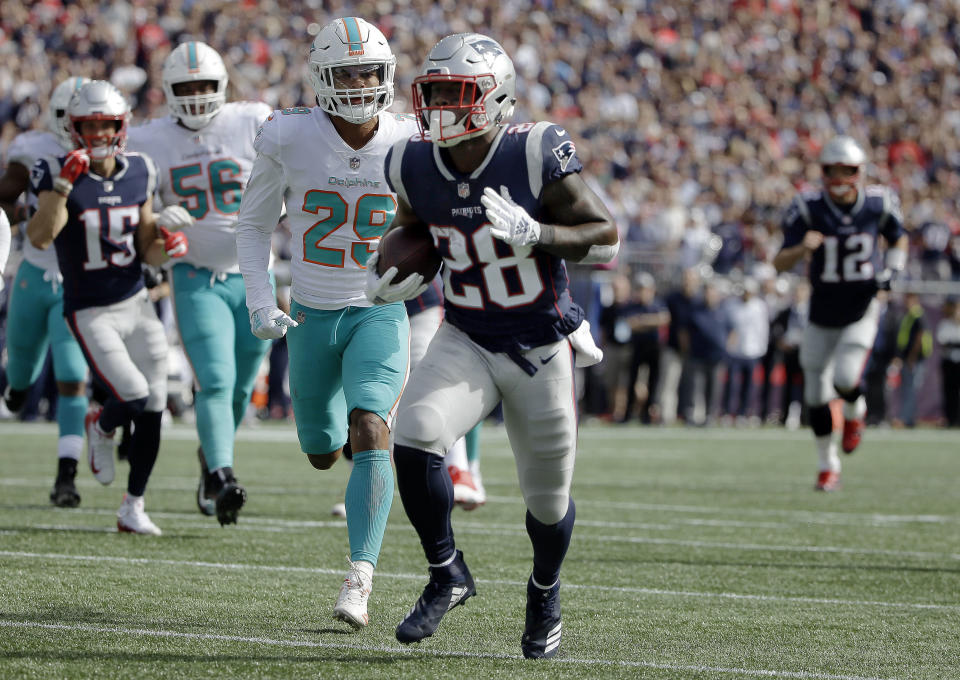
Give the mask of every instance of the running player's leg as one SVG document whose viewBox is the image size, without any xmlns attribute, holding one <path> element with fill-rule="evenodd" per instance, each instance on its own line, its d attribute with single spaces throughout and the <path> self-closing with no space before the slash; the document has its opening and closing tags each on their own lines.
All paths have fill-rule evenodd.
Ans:
<svg viewBox="0 0 960 680">
<path fill-rule="evenodd" d="M 571 538 L 575 520 L 575 506 L 570 494 L 576 453 L 577 419 L 574 379 L 574 357 L 569 342 L 562 341 L 527 352 L 530 359 L 559 352 L 555 360 L 539 367 L 531 378 L 517 367 L 500 364 L 497 379 L 503 393 L 504 421 L 516 461 L 519 484 L 527 507 L 526 526 L 533 548 L 533 569 L 527 588 L 526 624 L 520 647 L 529 659 L 556 655 L 561 633 L 561 616 L 559 598 L 560 572 Z"/>
<path fill-rule="evenodd" d="M 53 367 L 58 389 L 57 416 L 59 435 L 57 451 L 58 459 L 58 473 L 51 495 L 51 502 L 60 507 L 75 507 L 81 500 L 73 482 L 77 466 L 83 447 L 84 421 L 89 405 L 86 394 L 87 366 L 79 346 L 67 327 L 63 317 L 62 302 L 58 300 L 48 311 L 47 319 L 53 360 Z"/>
<path fill-rule="evenodd" d="M 839 490 L 841 465 L 833 435 L 833 422 L 829 404 L 835 393 L 833 385 L 835 353 L 840 333 L 839 329 L 826 328 L 811 323 L 805 330 L 800 350 L 800 361 L 804 375 L 804 401 L 807 407 L 810 426 L 813 431 L 818 458 L 818 474 L 815 489 L 823 491 Z"/>
<path fill-rule="evenodd" d="M 48 314 L 58 296 L 52 291 L 51 283 L 43 280 L 43 270 L 24 260 L 19 267 L 14 281 L 10 288 L 7 312 L 6 332 L 7 362 L 6 370 L 8 386 L 5 398 L 8 408 L 15 413 L 22 408 L 30 387 L 39 377 L 49 347 L 48 326 Z"/>
</svg>

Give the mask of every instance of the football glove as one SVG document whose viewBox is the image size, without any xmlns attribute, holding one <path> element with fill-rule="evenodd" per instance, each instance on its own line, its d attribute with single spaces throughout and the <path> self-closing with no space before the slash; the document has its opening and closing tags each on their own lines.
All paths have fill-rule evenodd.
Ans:
<svg viewBox="0 0 960 680">
<path fill-rule="evenodd" d="M 156 220 L 158 225 L 171 231 L 179 231 L 193 225 L 195 221 L 186 209 L 179 205 L 171 205 L 166 207 L 157 215 Z"/>
<path fill-rule="evenodd" d="M 171 258 L 178 258 L 187 254 L 189 247 L 189 243 L 186 234 L 180 231 L 171 232 L 163 226 L 158 226 L 159 231 L 164 240 L 164 250 L 167 256 Z"/>
<path fill-rule="evenodd" d="M 66 157 L 58 177 L 53 181 L 53 189 L 64 196 L 69 195 L 72 190 L 74 182 L 83 174 L 88 171 L 90 164 L 90 158 L 88 153 L 82 149 L 76 149 L 68 153 Z"/>
<path fill-rule="evenodd" d="M 603 352 L 596 344 L 590 331 L 590 323 L 584 319 L 578 328 L 568 335 L 568 339 L 575 352 L 575 368 L 585 368 L 599 363 L 603 357 Z"/>
<path fill-rule="evenodd" d="M 288 328 L 296 328 L 299 324 L 276 306 L 270 306 L 257 309 L 250 314 L 251 332 L 258 338 L 264 340 L 272 340 L 282 338 L 286 333 Z"/>
<path fill-rule="evenodd" d="M 520 206 L 513 201 L 506 186 L 501 185 L 500 195 L 490 187 L 486 187 L 480 200 L 485 209 L 487 219 L 491 224 L 490 232 L 495 237 L 513 246 L 532 246 L 539 242 L 541 233 L 541 225 L 535 220 Z"/>
<path fill-rule="evenodd" d="M 425 291 L 430 283 L 425 283 L 421 274 L 413 273 L 397 284 L 391 283 L 398 273 L 397 267 L 391 267 L 384 273 L 382 277 L 377 275 L 378 252 L 374 252 L 367 260 L 366 284 L 365 295 L 375 305 L 385 304 L 415 298 Z"/>
</svg>

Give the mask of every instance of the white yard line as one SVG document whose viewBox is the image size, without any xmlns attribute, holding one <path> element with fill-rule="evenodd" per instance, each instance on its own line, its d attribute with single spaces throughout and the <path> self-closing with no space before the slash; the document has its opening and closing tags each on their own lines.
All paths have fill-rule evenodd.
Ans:
<svg viewBox="0 0 960 680">
<path fill-rule="evenodd" d="M 296 648 L 345 649 L 368 652 L 409 654 L 413 656 L 431 656 L 443 658 L 465 658 L 503 660 L 524 660 L 521 655 L 450 651 L 394 646 L 318 642 L 307 640 L 290 640 L 204 633 L 191 633 L 176 631 L 118 627 L 87 624 L 57 624 L 0 620 L 0 627 L 11 628 L 85 632 L 142 637 L 150 637 L 227 642 Z M 777 670 L 738 668 L 734 667 L 659 663 L 655 662 L 622 660 L 561 658 L 550 662 L 577 665 L 599 665 L 611 667 L 646 668 L 661 670 L 709 672 L 753 676 L 767 678 L 789 678 L 801 680 L 894 680 L 874 677 Z M 210 661 L 216 661 L 216 655 L 209 655 Z M 30 659 L 29 653 L 22 658 Z"/>
<path fill-rule="evenodd" d="M 790 603 L 806 605 L 817 605 L 929 610 L 938 611 L 960 611 L 960 604 L 943 604 L 857 600 L 717 592 L 686 591 L 626 586 L 579 584 L 564 581 L 563 587 L 571 589 L 672 597 Z M 95 555 L 77 555 L 57 553 L 42 553 L 19 551 L 0 551 L 0 558 L 48 560 L 53 561 L 153 565 L 239 571 L 283 572 L 342 576 L 343 568 L 300 567 L 280 565 L 263 565 L 149 558 Z M 377 571 L 377 578 L 421 582 L 426 577 L 421 573 L 394 573 Z M 525 581 L 477 578 L 476 583 L 517 587 L 525 585 Z"/>
</svg>

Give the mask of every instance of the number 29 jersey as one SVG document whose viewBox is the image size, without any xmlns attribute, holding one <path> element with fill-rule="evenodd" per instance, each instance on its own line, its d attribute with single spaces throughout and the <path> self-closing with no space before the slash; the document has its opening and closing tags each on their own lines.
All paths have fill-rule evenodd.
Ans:
<svg viewBox="0 0 960 680">
<path fill-rule="evenodd" d="M 513 200 L 537 220 L 542 220 L 541 195 L 544 186 L 583 169 L 573 143 L 564 128 L 548 122 L 509 125 L 498 134 L 484 162 L 469 175 L 458 172 L 444 157 L 445 153 L 428 140 L 413 139 L 396 144 L 387 157 L 388 182 L 419 218 L 429 226 L 434 242 L 444 260 L 444 318 L 489 351 L 511 353 L 558 341 L 579 327 L 584 311 L 571 299 L 564 260 L 536 247 L 511 246 L 493 237 L 480 199 L 487 185 L 500 193 L 505 186 Z"/>
<path fill-rule="evenodd" d="M 818 231 L 824 235 L 823 245 L 813 253 L 809 268 L 811 287 L 810 322 L 825 327 L 841 327 L 849 325 L 862 318 L 877 291 L 876 274 L 882 268 L 878 237 L 882 235 L 889 246 L 894 244 L 904 233 L 898 198 L 889 188 L 878 185 L 871 185 L 858 192 L 857 202 L 847 211 L 839 208 L 821 191 L 806 192 L 795 197 L 784 216 L 782 228 L 784 234 L 783 249 L 800 244 L 806 231 Z"/>
<path fill-rule="evenodd" d="M 144 287 L 140 258 L 136 248 L 135 239 L 139 224 L 141 206 L 154 195 L 157 172 L 151 158 L 137 153 L 126 153 L 116 156 L 117 168 L 111 178 L 103 178 L 90 171 L 78 177 L 67 199 L 67 223 L 53 241 L 63 279 L 63 311 L 66 316 L 80 309 L 109 305 L 129 298 Z M 40 158 L 31 171 L 33 193 L 52 190 L 54 180 L 58 175 L 64 158 Z"/>
<path fill-rule="evenodd" d="M 259 154 L 277 162 L 283 176 L 276 181 L 285 187 L 283 193 L 291 236 L 291 295 L 297 302 L 316 309 L 336 309 L 348 306 L 367 307 L 371 305 L 364 294 L 366 259 L 377 249 L 381 236 L 394 218 L 397 206 L 395 194 L 385 182 L 383 160 L 389 148 L 398 140 L 418 133 L 418 127 L 412 115 L 380 112 L 378 128 L 373 138 L 360 150 L 353 149 L 344 142 L 326 113 L 319 108 L 299 107 L 272 112 L 256 135 L 255 147 Z"/>
</svg>

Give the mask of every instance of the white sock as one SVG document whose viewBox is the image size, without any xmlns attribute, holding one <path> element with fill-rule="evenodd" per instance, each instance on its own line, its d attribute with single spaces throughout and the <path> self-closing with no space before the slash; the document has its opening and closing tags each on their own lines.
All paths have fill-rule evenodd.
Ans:
<svg viewBox="0 0 960 680">
<path fill-rule="evenodd" d="M 67 458 L 78 461 L 83 447 L 83 437 L 79 435 L 64 435 L 59 438 L 58 443 L 58 458 Z"/>
<path fill-rule="evenodd" d="M 865 397 L 862 395 L 854 402 L 843 401 L 843 415 L 846 420 L 858 420 L 864 417 L 867 409 L 866 404 Z"/>
<path fill-rule="evenodd" d="M 372 583 L 372 578 L 374 571 L 374 565 L 368 561 L 360 560 L 358 561 L 352 562 L 354 568 L 360 575 L 363 583 L 369 587 Z"/>
<path fill-rule="evenodd" d="M 444 463 L 445 467 L 455 467 L 461 470 L 469 470 L 469 465 L 466 454 L 466 447 L 463 437 L 454 443 L 448 451 L 444 459 Z"/>
<path fill-rule="evenodd" d="M 816 437 L 816 444 L 818 452 L 820 471 L 829 470 L 836 472 L 840 472 L 841 468 L 840 460 L 837 451 L 837 446 L 833 439 L 832 434 Z"/>
</svg>

